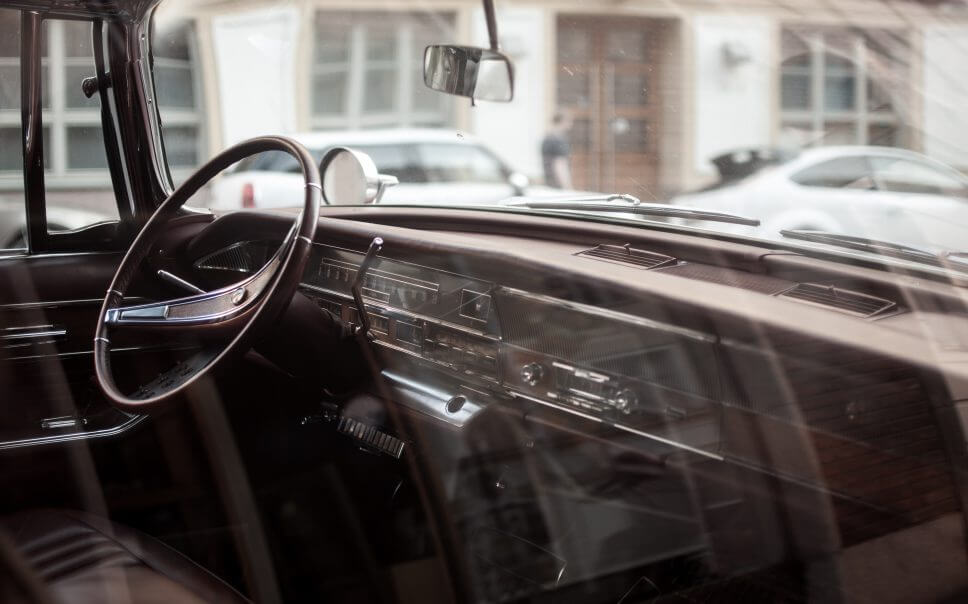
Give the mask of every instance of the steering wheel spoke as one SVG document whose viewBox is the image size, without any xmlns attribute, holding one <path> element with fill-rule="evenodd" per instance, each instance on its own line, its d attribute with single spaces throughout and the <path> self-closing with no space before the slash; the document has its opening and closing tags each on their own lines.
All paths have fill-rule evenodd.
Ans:
<svg viewBox="0 0 968 604">
<path fill-rule="evenodd" d="M 281 262 L 283 249 L 280 249 L 263 268 L 250 278 L 220 289 L 171 300 L 111 308 L 106 311 L 105 324 L 111 328 L 124 327 L 144 327 L 183 328 L 210 325 L 226 322 L 238 317 L 254 306 L 256 302 L 264 293 Z"/>
</svg>

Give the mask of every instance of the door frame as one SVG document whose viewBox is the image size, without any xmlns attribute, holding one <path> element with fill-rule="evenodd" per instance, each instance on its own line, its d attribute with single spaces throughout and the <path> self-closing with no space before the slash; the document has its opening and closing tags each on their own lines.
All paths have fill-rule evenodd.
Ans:
<svg viewBox="0 0 968 604">
<path fill-rule="evenodd" d="M 618 178 L 615 161 L 624 153 L 615 149 L 615 134 L 611 125 L 619 118 L 645 121 L 646 135 L 643 150 L 623 154 L 639 158 L 633 162 L 653 172 L 654 177 L 645 183 L 646 187 L 656 190 L 659 184 L 659 136 L 656 129 L 661 122 L 662 101 L 657 93 L 662 76 L 660 55 L 661 29 L 666 19 L 646 16 L 624 17 L 620 18 L 596 15 L 559 13 L 557 17 L 555 51 L 556 78 L 561 78 L 563 73 L 588 77 L 588 105 L 565 104 L 557 94 L 557 108 L 568 113 L 577 121 L 588 122 L 587 146 L 576 153 L 576 145 L 572 143 L 571 166 L 573 179 L 582 183 L 579 188 L 599 190 L 615 188 Z M 645 31 L 644 48 L 644 60 L 624 62 L 608 59 L 606 45 L 608 34 L 616 31 Z M 642 74 L 646 78 L 647 94 L 645 103 L 634 105 L 616 105 L 613 98 L 615 74 Z M 589 56 L 579 63 L 572 58 L 562 61 L 560 41 L 564 28 L 576 26 L 588 33 L 590 39 Z M 584 175 L 576 179 L 574 175 Z"/>
</svg>

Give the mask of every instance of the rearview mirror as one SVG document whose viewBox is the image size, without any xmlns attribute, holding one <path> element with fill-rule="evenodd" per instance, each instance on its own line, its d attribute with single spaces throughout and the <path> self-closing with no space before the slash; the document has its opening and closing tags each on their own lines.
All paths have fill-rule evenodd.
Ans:
<svg viewBox="0 0 968 604">
<path fill-rule="evenodd" d="M 501 102 L 509 102 L 513 97 L 513 70 L 510 59 L 498 51 L 474 47 L 447 45 L 434 45 L 426 47 L 424 57 L 424 81 L 426 86 L 434 90 L 478 100 Z"/>
<path fill-rule="evenodd" d="M 377 168 L 372 160 L 367 154 L 344 147 L 334 147 L 325 154 L 320 163 L 320 171 L 322 182 L 322 192 L 325 203 L 329 205 L 357 205 L 378 203 L 387 187 L 398 184 L 398 178 L 379 174 Z"/>
</svg>

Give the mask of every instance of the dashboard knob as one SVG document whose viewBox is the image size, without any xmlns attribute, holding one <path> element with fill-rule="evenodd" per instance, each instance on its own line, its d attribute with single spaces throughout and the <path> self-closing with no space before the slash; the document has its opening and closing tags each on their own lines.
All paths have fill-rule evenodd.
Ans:
<svg viewBox="0 0 968 604">
<path fill-rule="evenodd" d="M 530 386 L 536 386 L 541 380 L 545 371 L 540 363 L 533 362 L 524 365 L 521 370 L 521 378 L 524 383 Z"/>
<path fill-rule="evenodd" d="M 615 408 L 625 414 L 631 413 L 637 404 L 637 397 L 635 393 L 628 389 L 622 389 L 614 396 L 613 403 Z"/>
</svg>

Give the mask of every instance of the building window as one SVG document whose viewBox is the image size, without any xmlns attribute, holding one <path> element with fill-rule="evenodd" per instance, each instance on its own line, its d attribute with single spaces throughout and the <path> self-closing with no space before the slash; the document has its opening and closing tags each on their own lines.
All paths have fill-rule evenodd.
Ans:
<svg viewBox="0 0 968 604">
<path fill-rule="evenodd" d="M 849 33 L 843 30 L 807 30 L 790 28 L 783 31 L 781 44 L 780 97 L 782 128 L 784 136 L 801 145 L 859 144 L 864 145 L 901 146 L 905 145 L 902 113 L 908 72 L 905 57 L 910 53 L 905 40 L 894 32 L 873 30 L 865 33 Z"/>
<path fill-rule="evenodd" d="M 446 126 L 451 122 L 448 99 L 425 88 L 422 83 L 423 49 L 429 44 L 454 37 L 454 17 L 449 14 L 420 14 L 402 13 L 389 24 L 385 15 L 369 15 L 363 12 L 341 12 L 321 11 L 316 14 L 312 71 L 311 110 L 311 126 L 316 129 L 334 129 L 401 126 Z"/>
<path fill-rule="evenodd" d="M 196 35 L 193 22 L 188 20 L 158 22 L 153 33 L 152 47 L 154 83 L 162 125 L 162 133 L 169 167 L 177 185 L 190 174 L 191 170 L 200 164 L 205 152 L 202 128 L 201 85 L 198 68 Z"/>
</svg>

